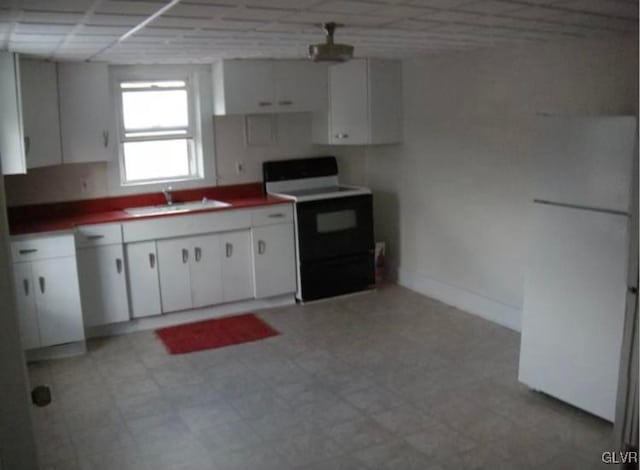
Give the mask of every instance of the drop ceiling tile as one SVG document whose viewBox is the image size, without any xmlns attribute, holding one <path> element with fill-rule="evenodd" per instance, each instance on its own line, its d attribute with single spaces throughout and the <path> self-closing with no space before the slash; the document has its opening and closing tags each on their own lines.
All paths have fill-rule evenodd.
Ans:
<svg viewBox="0 0 640 470">
<path fill-rule="evenodd" d="M 70 32 L 76 25 L 64 24 L 53 24 L 33 23 L 19 22 L 16 26 L 15 33 L 38 34 L 49 34 L 64 35 Z"/>
<path fill-rule="evenodd" d="M 185 4 L 179 3 L 163 15 L 169 17 L 171 16 L 197 18 L 213 18 L 225 16 L 233 16 L 238 14 L 237 11 L 241 9 L 236 6 L 223 5 L 203 4 Z"/>
<path fill-rule="evenodd" d="M 92 25 L 81 25 L 78 31 L 78 34 L 87 35 L 111 35 L 119 37 L 129 31 L 131 27 L 125 26 L 114 26 Z"/>
<path fill-rule="evenodd" d="M 639 10 L 638 2 L 625 2 L 617 0 L 569 0 L 562 3 L 561 7 L 589 12 L 593 12 L 612 16 L 638 19 Z"/>
<path fill-rule="evenodd" d="M 52 11 L 36 11 L 28 10 L 26 11 L 22 11 L 20 17 L 21 21 L 38 23 L 59 24 L 74 24 L 81 20 L 85 14 L 78 12 Z"/>
<path fill-rule="evenodd" d="M 379 5 L 357 1 L 343 0 L 331 0 L 312 7 L 310 11 L 316 11 L 332 13 L 351 14 L 357 15 L 370 13 L 378 7 Z"/>
<path fill-rule="evenodd" d="M 420 31 L 429 30 L 440 27 L 448 23 L 443 22 L 415 19 L 405 19 L 391 24 L 390 23 L 389 27 L 398 29 L 403 30 L 416 30 Z"/>
<path fill-rule="evenodd" d="M 127 15 L 105 14 L 100 14 L 93 14 L 86 20 L 85 24 L 113 26 L 127 26 L 131 27 L 139 24 L 149 16 L 143 15 Z"/>
<path fill-rule="evenodd" d="M 105 0 L 97 6 L 96 12 L 102 13 L 117 14 L 150 15 L 154 13 L 168 3 L 162 0 L 149 0 L 145 1 L 141 0 Z"/>
<path fill-rule="evenodd" d="M 83 12 L 90 7 L 94 0 L 54 0 L 56 1 L 48 0 L 22 0 L 14 4 L 20 8 L 27 10 L 63 11 L 70 12 Z"/>
<path fill-rule="evenodd" d="M 58 44 L 65 36 L 64 35 L 46 34 L 38 34 L 20 33 L 14 32 L 11 36 L 11 43 L 15 45 L 17 44 L 40 43 Z M 21 52 L 18 49 L 17 52 Z"/>
<path fill-rule="evenodd" d="M 477 0 L 406 0 L 404 3 L 408 5 L 418 6 L 441 9 L 453 9 L 465 4 L 473 3 Z"/>
<path fill-rule="evenodd" d="M 521 8 L 521 5 L 510 1 L 490 0 L 482 0 L 463 4 L 456 8 L 456 10 L 468 12 L 483 13 L 483 14 L 504 13 Z"/>
<path fill-rule="evenodd" d="M 260 7 L 285 8 L 286 9 L 295 9 L 299 10 L 304 9 L 318 3 L 318 0 L 247 0 L 242 3 L 249 6 Z"/>
<path fill-rule="evenodd" d="M 377 16 L 382 16 L 392 18 L 412 18 L 424 15 L 428 13 L 433 11 L 433 9 L 412 7 L 413 6 L 391 5 L 383 6 L 372 10 L 371 14 Z"/>
<path fill-rule="evenodd" d="M 173 17 L 167 16 L 160 16 L 151 23 L 152 26 L 157 27 L 174 27 L 190 29 L 204 28 L 214 24 L 214 20 L 207 18 L 200 19 L 196 18 Z"/>
<path fill-rule="evenodd" d="M 266 21 L 270 22 L 275 21 L 288 15 L 296 11 L 294 10 L 288 9 L 276 9 L 254 8 L 237 8 L 232 12 L 222 15 L 223 18 L 232 18 L 249 20 Z"/>
</svg>

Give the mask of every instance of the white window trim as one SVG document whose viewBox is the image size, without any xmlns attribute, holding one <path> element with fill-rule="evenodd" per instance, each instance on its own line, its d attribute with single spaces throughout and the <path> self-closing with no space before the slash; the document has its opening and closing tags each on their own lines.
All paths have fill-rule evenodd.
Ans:
<svg viewBox="0 0 640 470">
<path fill-rule="evenodd" d="M 212 128 L 206 143 L 202 125 L 208 122 L 205 117 L 213 104 L 206 102 L 211 100 L 210 93 L 204 92 L 207 84 L 202 84 L 202 71 L 198 72 L 197 68 L 186 66 L 113 66 L 111 75 L 113 103 L 118 131 L 118 155 L 111 172 L 110 192 L 118 194 L 139 192 L 143 188 L 150 191 L 163 188 L 170 184 L 177 189 L 188 187 L 216 185 L 215 164 L 212 157 L 210 163 L 206 165 L 204 156 L 205 144 L 209 153 L 213 153 L 213 137 Z M 193 157 L 189 163 L 195 165 L 191 176 L 187 177 L 146 180 L 128 182 L 125 177 L 124 156 L 124 126 L 123 122 L 120 83 L 130 81 L 161 81 L 163 80 L 186 80 L 188 89 L 189 111 Z"/>
</svg>

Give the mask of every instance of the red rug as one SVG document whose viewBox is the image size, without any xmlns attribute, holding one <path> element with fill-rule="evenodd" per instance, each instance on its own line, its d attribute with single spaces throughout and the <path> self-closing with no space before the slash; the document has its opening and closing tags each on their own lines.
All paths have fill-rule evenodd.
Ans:
<svg viewBox="0 0 640 470">
<path fill-rule="evenodd" d="M 254 314 L 250 313 L 198 322 L 158 329 L 154 332 L 163 342 L 170 354 L 182 354 L 202 350 L 218 348 L 262 339 L 280 334 Z"/>
</svg>

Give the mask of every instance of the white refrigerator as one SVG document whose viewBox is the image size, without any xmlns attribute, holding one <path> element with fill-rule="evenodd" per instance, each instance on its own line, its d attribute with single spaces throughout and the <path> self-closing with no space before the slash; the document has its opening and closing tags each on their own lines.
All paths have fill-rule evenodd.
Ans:
<svg viewBox="0 0 640 470">
<path fill-rule="evenodd" d="M 592 117 L 540 116 L 536 124 L 533 164 L 535 171 L 534 196 L 530 209 L 529 251 L 525 279 L 519 375 L 519 380 L 531 388 L 548 394 L 610 421 L 614 420 L 627 285 L 630 195 L 637 128 L 635 117 L 623 116 Z"/>
</svg>

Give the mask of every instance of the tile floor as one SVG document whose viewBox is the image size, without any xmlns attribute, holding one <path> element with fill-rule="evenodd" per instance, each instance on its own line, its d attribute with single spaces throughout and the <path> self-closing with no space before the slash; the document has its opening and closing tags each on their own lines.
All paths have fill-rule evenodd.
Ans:
<svg viewBox="0 0 640 470">
<path fill-rule="evenodd" d="M 45 470 L 107 469 L 128 470 L 272 470 L 445 469 L 577 469 L 600 468 L 600 453 L 609 447 L 611 425 L 517 384 L 519 334 L 400 287 L 388 285 L 376 292 L 303 306 L 293 306 L 258 312 L 283 335 L 252 343 L 178 356 L 169 356 L 151 331 L 90 341 L 90 352 L 83 357 L 30 364 L 32 384 L 50 383 L 55 401 L 48 407 L 34 410 L 40 462 Z"/>
</svg>

